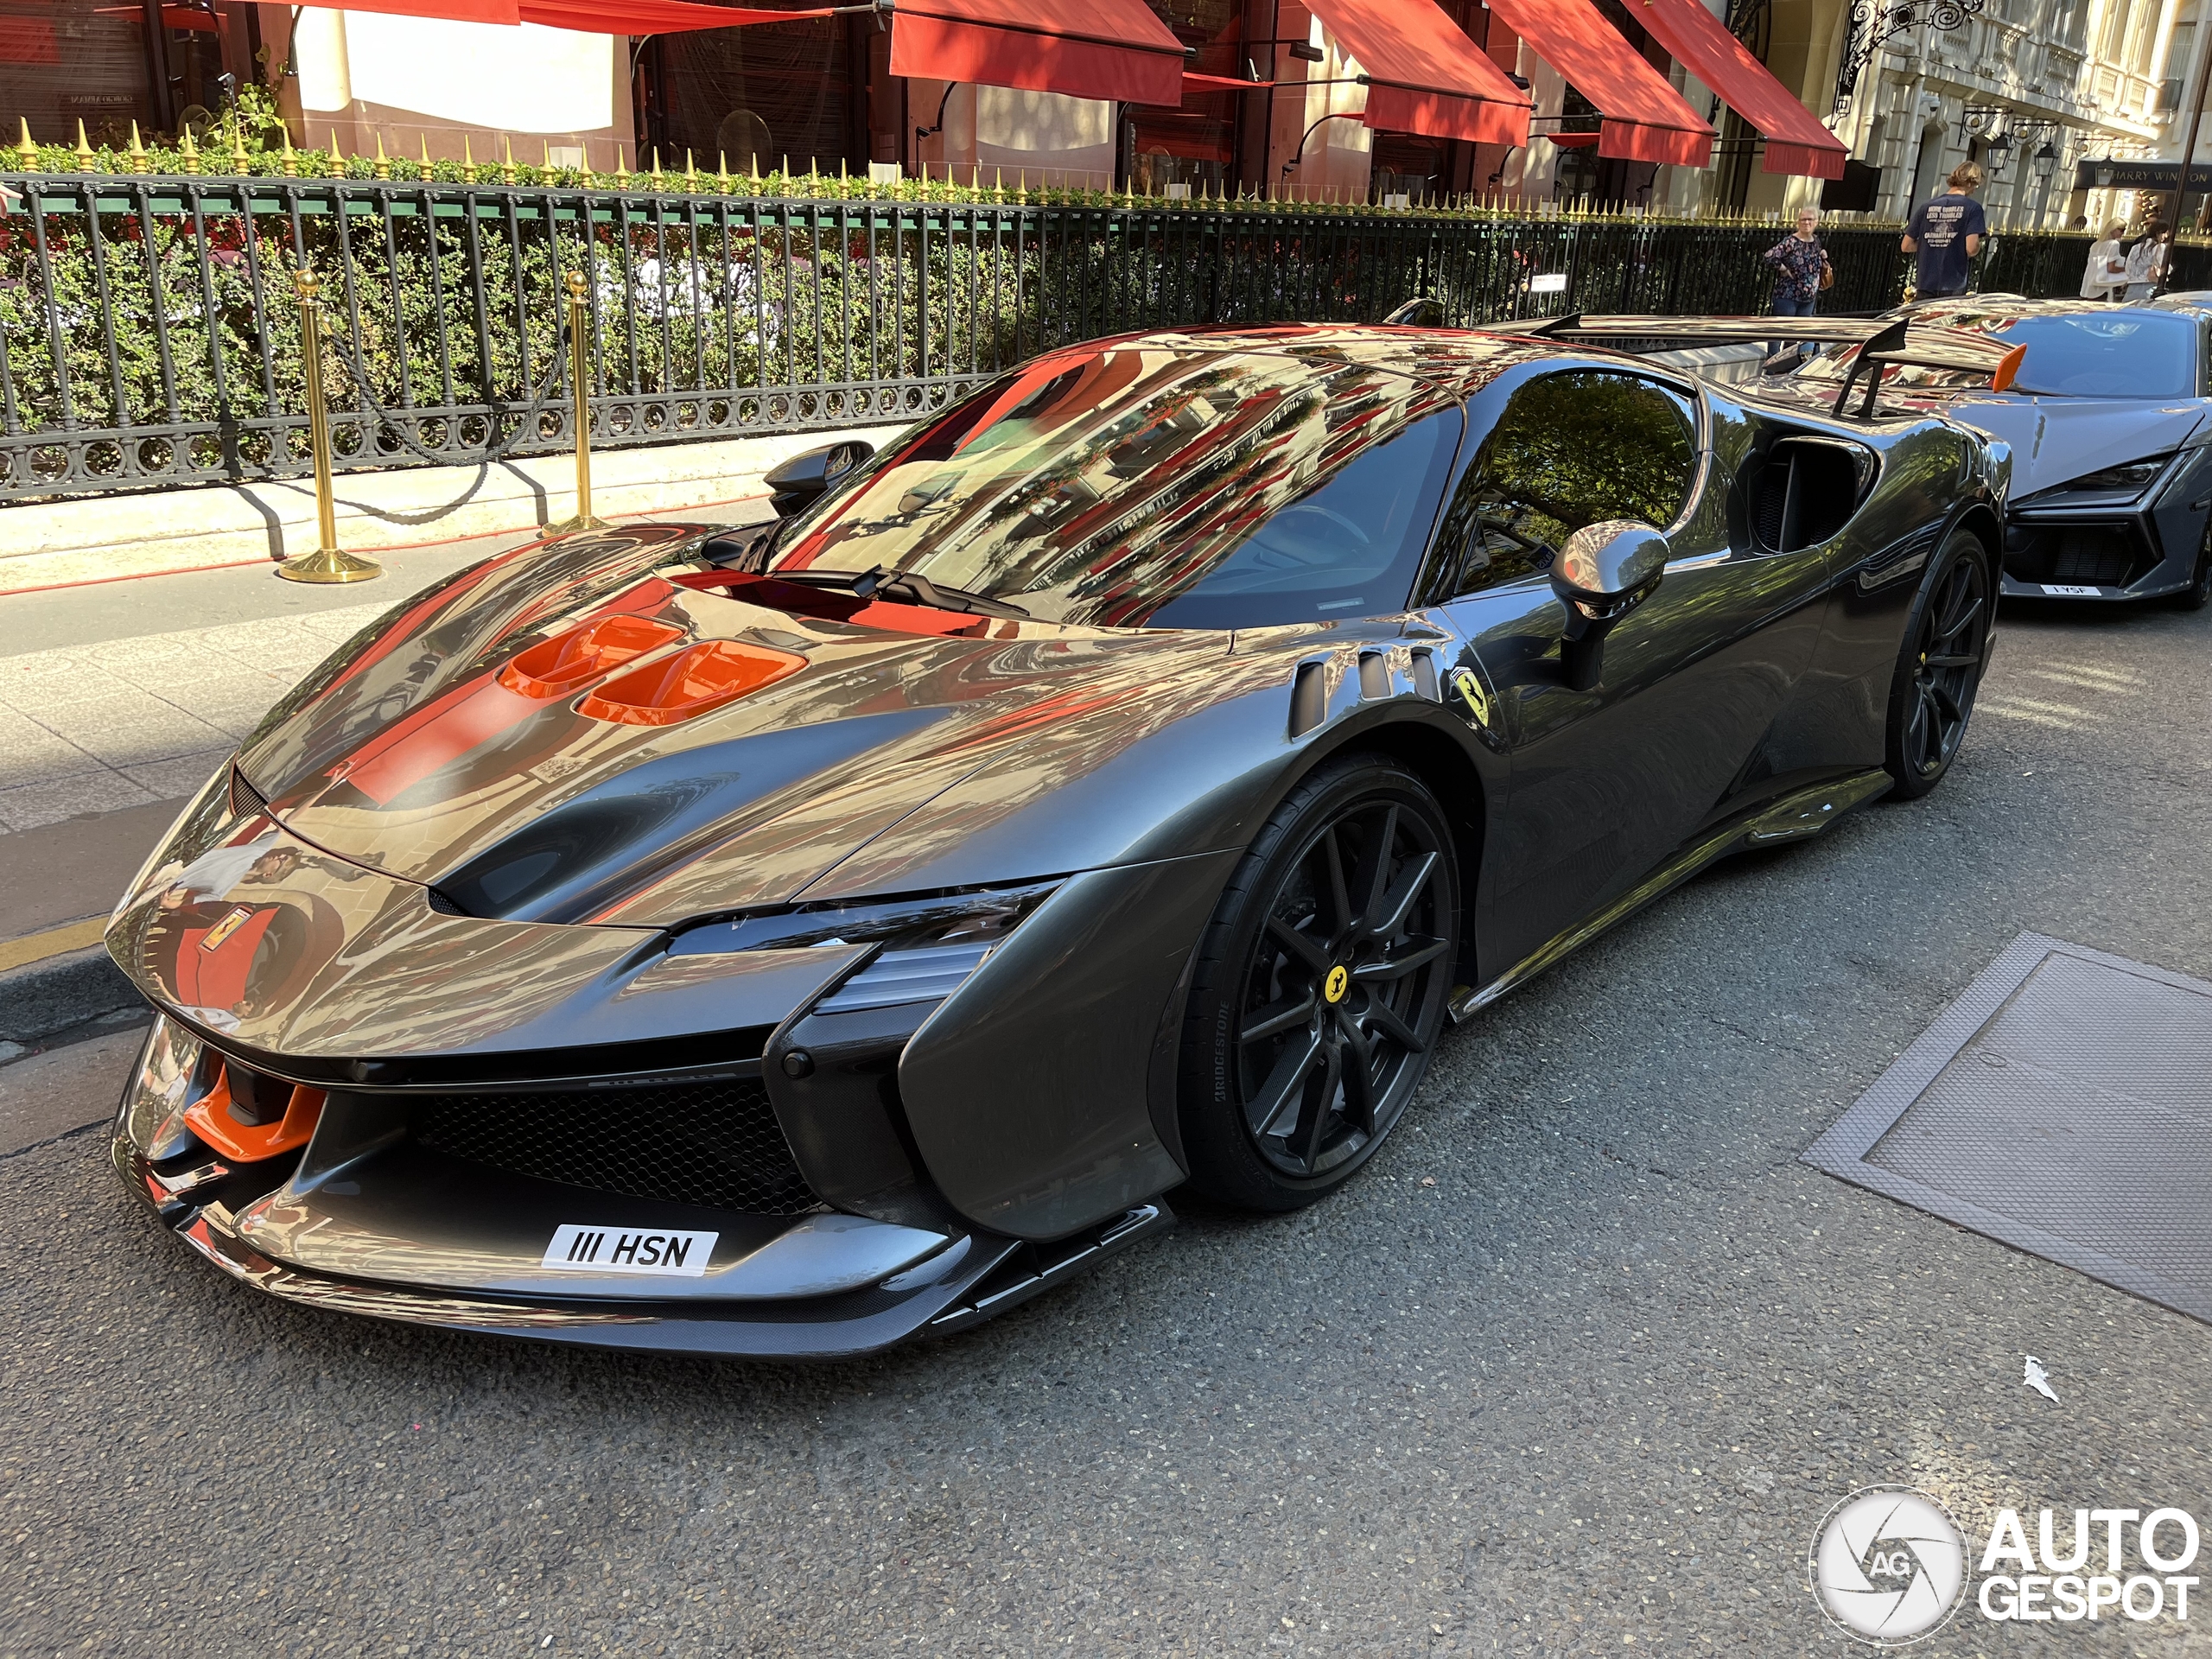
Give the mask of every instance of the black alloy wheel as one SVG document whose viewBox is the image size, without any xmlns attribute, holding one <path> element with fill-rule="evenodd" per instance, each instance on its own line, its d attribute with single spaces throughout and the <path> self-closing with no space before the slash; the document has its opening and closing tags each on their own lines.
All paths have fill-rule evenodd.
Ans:
<svg viewBox="0 0 2212 1659">
<path fill-rule="evenodd" d="M 1281 1211 L 1312 1202 L 1346 1180 L 1374 1152 L 1403 1114 L 1441 1032 L 1459 944 L 1458 869 L 1450 824 L 1433 795 L 1417 776 L 1391 760 L 1361 755 L 1325 766 L 1279 805 L 1230 881 L 1200 949 L 1184 1044 L 1181 1119 L 1193 1185 L 1211 1197 L 1247 1208 Z"/>
<path fill-rule="evenodd" d="M 1951 766 L 1967 728 L 1987 654 L 1993 593 L 1988 552 L 1974 533 L 1961 529 L 1948 537 L 1924 581 L 1910 615 L 1890 701 L 1886 766 L 1895 782 L 1894 798 L 1917 798 L 1933 789 Z"/>
</svg>

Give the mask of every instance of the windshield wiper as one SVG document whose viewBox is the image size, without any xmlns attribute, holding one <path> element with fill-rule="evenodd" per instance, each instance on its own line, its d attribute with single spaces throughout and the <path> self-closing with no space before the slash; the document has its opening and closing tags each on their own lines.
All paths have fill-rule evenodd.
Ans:
<svg viewBox="0 0 2212 1659">
<path fill-rule="evenodd" d="M 846 588 L 866 601 L 881 596 L 891 601 L 952 612 L 1026 620 L 1031 613 L 1017 606 L 953 587 L 935 583 L 925 576 L 880 564 L 864 573 L 813 569 L 767 572 L 773 579 L 804 584 Z"/>
</svg>

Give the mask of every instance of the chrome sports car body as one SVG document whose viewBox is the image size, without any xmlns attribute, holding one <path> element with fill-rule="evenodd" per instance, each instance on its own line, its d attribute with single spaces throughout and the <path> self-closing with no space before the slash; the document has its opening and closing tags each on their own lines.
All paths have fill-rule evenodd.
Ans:
<svg viewBox="0 0 2212 1659">
<path fill-rule="evenodd" d="M 1357 1171 L 1406 1109 L 1446 1018 L 1470 1016 L 1590 934 L 1737 847 L 1807 836 L 1880 792 L 1923 793 L 1955 753 L 1986 649 L 2002 463 L 1971 433 L 1936 418 L 1853 423 L 1752 408 L 1630 359 L 1537 341 L 1405 328 L 1292 327 L 1112 340 L 1048 354 L 913 429 L 772 531 L 652 524 L 502 553 L 394 607 L 290 693 L 183 815 L 115 912 L 108 945 L 160 1012 L 113 1139 L 118 1168 L 172 1230 L 237 1278 L 295 1301 L 436 1325 L 639 1348 L 792 1356 L 853 1352 L 982 1319 L 1171 1220 L 1161 1196 L 1185 1181 L 1265 1210 L 1310 1201 Z"/>
</svg>

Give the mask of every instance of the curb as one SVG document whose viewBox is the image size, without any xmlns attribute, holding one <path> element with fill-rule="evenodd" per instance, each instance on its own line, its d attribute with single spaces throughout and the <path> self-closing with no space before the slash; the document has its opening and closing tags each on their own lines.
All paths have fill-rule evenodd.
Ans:
<svg viewBox="0 0 2212 1659">
<path fill-rule="evenodd" d="M 144 1001 L 100 944 L 96 944 L 29 963 L 0 973 L 0 1043 L 34 1046 L 52 1036 L 105 1014 L 143 1007 Z"/>
</svg>

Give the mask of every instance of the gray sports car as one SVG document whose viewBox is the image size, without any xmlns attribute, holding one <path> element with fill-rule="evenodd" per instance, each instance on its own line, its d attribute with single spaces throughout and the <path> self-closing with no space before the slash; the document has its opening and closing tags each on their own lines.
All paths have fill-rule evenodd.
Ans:
<svg viewBox="0 0 2212 1659">
<path fill-rule="evenodd" d="M 1288 327 L 1121 338 L 1049 353 L 927 420 L 881 453 L 821 451 L 772 480 L 789 518 L 747 529 L 646 524 L 503 552 L 394 607 L 288 695 L 189 807 L 116 910 L 108 947 L 160 1013 L 115 1127 L 115 1164 L 169 1230 L 234 1278 L 292 1301 L 397 1319 L 625 1347 L 785 1356 L 850 1353 L 978 1322 L 1161 1227 L 1179 1185 L 1262 1211 L 1312 1203 L 1355 1174 L 1410 1109 L 1440 1033 L 1720 855 L 1816 834 L 1860 803 L 1933 789 L 1957 755 L 1989 645 L 2004 464 L 1957 424 L 1756 407 L 1631 359 L 1548 342 L 1417 328 Z"/>
<path fill-rule="evenodd" d="M 2004 444 L 2012 469 L 2001 581 L 2005 597 L 2126 601 L 2158 597 L 2191 610 L 2212 602 L 2212 312 L 2176 296 L 2139 306 L 1984 295 L 1917 302 L 1877 318 L 1692 318 L 1581 315 L 1508 326 L 1517 334 L 1614 345 L 1648 353 L 1664 348 L 1758 341 L 1821 346 L 1818 354 L 1740 388 L 1758 401 L 1840 414 L 1946 415 Z"/>
<path fill-rule="evenodd" d="M 2084 601 L 2164 598 L 2191 610 L 2212 602 L 2212 312 L 2195 307 L 1974 296 L 1923 302 L 1895 315 L 1920 325 L 1978 333 L 2026 350 L 2009 390 L 1992 391 L 1986 376 L 1951 369 L 1901 367 L 1885 390 L 1897 407 L 1943 412 L 2009 445 L 2013 466 L 2001 582 L 2005 596 Z M 1855 345 L 1837 344 L 1790 377 L 1817 398 L 1830 394 L 1851 371 Z"/>
</svg>

